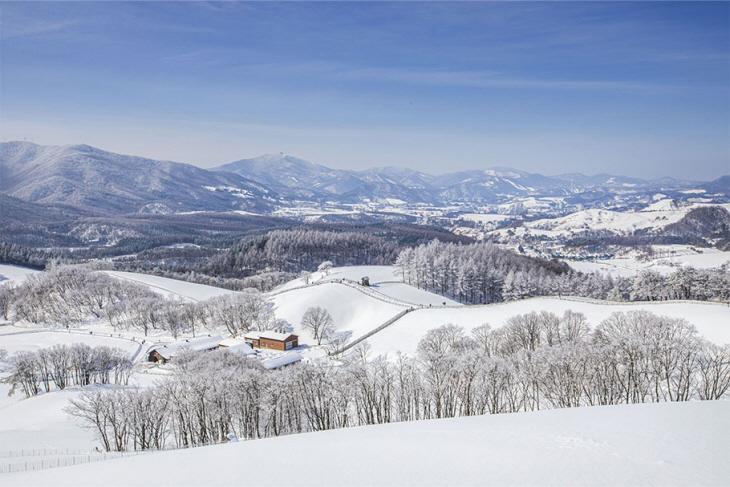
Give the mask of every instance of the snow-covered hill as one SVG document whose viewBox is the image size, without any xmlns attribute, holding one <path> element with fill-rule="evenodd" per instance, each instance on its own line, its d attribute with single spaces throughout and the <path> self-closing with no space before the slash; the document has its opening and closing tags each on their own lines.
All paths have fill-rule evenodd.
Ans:
<svg viewBox="0 0 730 487">
<path fill-rule="evenodd" d="M 0 286 L 5 285 L 19 285 L 30 276 L 41 271 L 39 271 L 29 268 L 6 264 L 0 264 Z"/>
<path fill-rule="evenodd" d="M 315 344 L 308 332 L 301 328 L 301 317 L 309 306 L 321 306 L 330 312 L 339 331 L 349 332 L 353 340 L 365 335 L 402 311 L 411 308 L 415 309 L 368 339 L 374 353 L 393 355 L 397 352 L 414 353 L 419 341 L 428 330 L 449 323 L 464 327 L 468 331 L 486 322 L 494 328 L 501 327 L 507 319 L 515 315 L 544 310 L 561 315 L 567 310 L 584 313 L 593 328 L 615 311 L 645 310 L 656 314 L 685 319 L 696 326 L 700 335 L 717 344 L 730 343 L 730 307 L 722 304 L 681 301 L 677 302 L 638 302 L 624 303 L 606 302 L 575 298 L 541 297 L 489 305 L 464 306 L 444 297 L 418 289 L 398 281 L 392 266 L 356 266 L 335 268 L 327 275 L 315 272 L 309 285 L 305 285 L 302 279 L 291 281 L 268 294 L 277 318 L 284 319 L 301 338 L 300 343 L 310 345 Z M 139 274 L 114 272 L 110 274 L 148 285 L 155 291 L 190 301 L 200 301 L 231 292 L 223 289 L 164 278 Z M 368 275 L 373 286 L 364 287 L 352 282 Z"/>
<path fill-rule="evenodd" d="M 33 203 L 63 205 L 89 211 L 109 213 L 174 213 L 196 210 L 222 211 L 241 210 L 269 211 L 276 195 L 267 188 L 234 174 L 212 172 L 191 165 L 166 161 L 159 161 L 112 153 L 84 145 L 62 146 L 41 146 L 25 142 L 0 143 L 0 192 Z"/>
<path fill-rule="evenodd" d="M 593 407 L 389 424 L 312 433 L 168 452 L 157 452 L 121 459 L 72 467 L 3 475 L 2 482 L 11 485 L 329 485 L 730 485 L 730 472 L 727 468 L 726 432 L 730 430 L 730 401 L 666 403 Z"/>
</svg>

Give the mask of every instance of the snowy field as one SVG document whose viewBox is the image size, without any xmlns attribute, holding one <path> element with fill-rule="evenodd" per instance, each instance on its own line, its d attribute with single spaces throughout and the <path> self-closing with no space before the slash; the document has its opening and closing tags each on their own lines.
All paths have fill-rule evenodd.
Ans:
<svg viewBox="0 0 730 487">
<path fill-rule="evenodd" d="M 0 408 L 0 452 L 36 449 L 79 449 L 92 452 L 99 444 L 93 432 L 85 429 L 73 422 L 63 410 L 68 405 L 68 401 L 78 395 L 81 390 L 77 386 L 60 391 L 55 391 L 25 399 L 21 390 L 15 393 L 12 402 L 6 401 Z M 0 485 L 7 485 L 2 481 L 7 479 L 0 473 Z M 7 394 L 7 386 L 3 385 L 2 393 Z M 4 460 L 0 457 L 0 463 Z"/>
<path fill-rule="evenodd" d="M 185 301 L 202 301 L 223 295 L 235 293 L 230 290 L 178 280 L 155 276 L 143 274 L 119 271 L 103 271 L 110 275 L 122 279 L 146 285 L 152 290 L 164 296 L 176 299 L 181 299 Z"/>
<path fill-rule="evenodd" d="M 650 269 L 665 275 L 671 274 L 682 266 L 690 266 L 700 269 L 717 268 L 726 263 L 730 263 L 730 252 L 721 251 L 713 248 L 703 248 L 695 250 L 686 245 L 657 245 L 653 247 L 655 254 L 654 258 L 646 262 L 639 262 L 636 258 L 639 254 L 635 252 L 631 255 L 607 260 L 587 261 L 574 261 L 566 260 L 569 266 L 575 270 L 583 272 L 591 272 L 598 271 L 611 273 L 613 276 L 632 277 L 642 270 Z"/>
<path fill-rule="evenodd" d="M 29 276 L 41 272 L 33 269 L 6 264 L 0 264 L 0 286 L 9 284 L 20 285 Z"/>
<path fill-rule="evenodd" d="M 316 344 L 308 331 L 302 330 L 300 324 L 303 315 L 310 306 L 319 306 L 329 311 L 339 331 L 348 331 L 352 333 L 352 338 L 357 338 L 372 330 L 407 307 L 376 299 L 349 286 L 335 283 L 327 283 L 319 285 L 298 289 L 276 295 L 270 299 L 274 306 L 274 311 L 277 318 L 286 320 L 303 339 L 300 343 Z"/>
<path fill-rule="evenodd" d="M 37 350 L 43 348 L 49 348 L 57 344 L 65 344 L 82 343 L 92 346 L 104 346 L 120 348 L 131 356 L 135 354 L 140 347 L 140 343 L 123 338 L 108 336 L 112 333 L 107 333 L 106 336 L 77 331 L 67 332 L 68 331 L 29 330 L 9 325 L 0 325 L 0 348 L 7 350 L 9 354 L 24 350 Z"/>
<path fill-rule="evenodd" d="M 730 343 L 730 306 L 717 304 L 684 302 L 640 303 L 622 304 L 578 301 L 554 298 L 533 298 L 519 301 L 482 306 L 473 306 L 457 308 L 438 308 L 420 309 L 408 314 L 388 327 L 368 339 L 374 353 L 391 355 L 397 351 L 405 353 L 415 353 L 419 340 L 430 329 L 449 323 L 464 327 L 467 332 L 484 323 L 488 323 L 494 328 L 501 327 L 509 317 L 534 311 L 548 311 L 561 315 L 567 310 L 584 313 L 593 329 L 612 313 L 617 311 L 646 310 L 655 314 L 686 319 L 697 327 L 699 334 L 705 338 L 716 343 Z"/>
<path fill-rule="evenodd" d="M 730 429 L 730 401 L 667 403 L 579 408 L 499 415 L 389 424 L 312 433 L 168 452 L 161 452 L 79 466 L 3 475 L 0 481 L 6 485 L 163 485 L 575 485 L 730 485 L 730 471 L 727 467 L 727 433 Z"/>
<path fill-rule="evenodd" d="M 407 305 L 444 305 L 460 305 L 460 303 L 428 291 L 419 289 L 402 282 L 402 277 L 397 275 L 395 266 L 353 266 L 349 267 L 337 267 L 332 269 L 329 274 L 318 272 L 312 273 L 309 283 L 334 282 L 344 280 L 359 282 L 364 277 L 369 277 L 370 288 L 362 291 L 371 291 L 402 302 Z M 274 294 L 304 286 L 305 284 L 303 278 L 299 278 L 282 285 L 271 292 Z"/>
<path fill-rule="evenodd" d="M 398 281 L 392 266 L 357 266 L 332 269 L 329 275 L 314 272 L 311 280 L 322 284 L 305 286 L 301 279 L 294 280 L 272 291 L 270 301 L 273 305 L 277 318 L 286 320 L 302 338 L 301 344 L 315 345 L 313 339 L 300 327 L 301 317 L 309 306 L 321 306 L 329 311 L 340 331 L 352 332 L 351 339 L 364 335 L 411 305 L 433 306 L 410 313 L 382 331 L 368 339 L 374 353 L 414 353 L 419 340 L 427 330 L 452 322 L 469 330 L 486 322 L 494 328 L 502 326 L 507 318 L 518 314 L 546 310 L 562 315 L 568 309 L 585 314 L 591 326 L 595 327 L 613 312 L 643 309 L 656 314 L 686 319 L 696 326 L 700 335 L 715 343 L 730 343 L 730 307 L 719 304 L 691 302 L 646 302 L 621 304 L 604 302 L 550 298 L 536 298 L 484 306 L 462 306 L 449 299 L 413 287 Z M 223 289 L 153 276 L 114 272 L 152 286 L 160 291 L 198 301 L 217 295 L 232 292 Z M 367 275 L 375 286 L 367 288 L 327 281 L 358 280 Z"/>
</svg>

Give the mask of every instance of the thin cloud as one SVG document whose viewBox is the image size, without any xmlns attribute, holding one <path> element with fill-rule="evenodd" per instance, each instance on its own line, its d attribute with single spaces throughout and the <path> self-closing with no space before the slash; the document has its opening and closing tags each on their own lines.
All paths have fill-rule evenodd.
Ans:
<svg viewBox="0 0 730 487">
<path fill-rule="evenodd" d="M 66 31 L 81 24 L 80 20 L 44 21 L 42 20 L 33 20 L 26 23 L 10 23 L 6 21 L 0 23 L 0 37 L 8 39 L 13 38 L 17 38 L 38 36 Z"/>
<path fill-rule="evenodd" d="M 604 80 L 550 80 L 509 77 L 499 72 L 469 71 L 428 71 L 381 68 L 364 68 L 345 71 L 340 73 L 343 78 L 350 79 L 364 79 L 388 82 L 394 82 L 435 86 L 445 86 L 471 88 L 520 88 L 543 89 L 620 91 L 666 91 L 673 88 L 657 84 Z"/>
</svg>

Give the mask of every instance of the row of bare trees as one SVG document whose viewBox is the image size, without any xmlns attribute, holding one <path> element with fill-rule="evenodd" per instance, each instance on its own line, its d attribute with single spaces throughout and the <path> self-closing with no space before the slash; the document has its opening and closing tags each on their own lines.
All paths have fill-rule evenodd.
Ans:
<svg viewBox="0 0 730 487">
<path fill-rule="evenodd" d="M 274 371 L 265 370 L 256 362 L 225 351 L 197 354 L 187 353 L 175 359 L 173 374 L 157 386 L 143 391 L 88 391 L 72 404 L 69 411 L 82 419 L 90 428 L 107 430 L 106 449 L 157 448 L 166 442 L 174 446 L 191 446 L 225 441 L 232 436 L 249 439 L 361 425 L 460 416 L 504 413 L 552 408 L 667 401 L 707 400 L 720 399 L 730 387 L 730 346 L 717 346 L 701 339 L 694 328 L 685 321 L 644 312 L 614 313 L 592 330 L 583 314 L 568 311 L 562 317 L 545 311 L 514 316 L 496 330 L 485 324 L 467 333 L 460 327 L 449 323 L 425 333 L 415 356 L 377 357 L 371 359 L 366 345 L 357 347 L 337 366 L 325 364 L 300 364 Z M 142 416 L 131 406 L 151 394 L 156 400 L 145 399 L 150 414 L 165 431 L 157 431 L 155 443 L 140 438 Z M 127 431 L 126 440 L 115 444 L 116 431 Z M 127 412 L 96 414 L 107 409 Z M 114 425 L 112 417 L 123 423 Z"/>
<path fill-rule="evenodd" d="M 6 319 L 11 316 L 14 320 L 54 326 L 70 327 L 89 318 L 107 320 L 115 331 L 133 329 L 142 331 L 146 337 L 152 330 L 165 330 L 175 337 L 183 333 L 195 333 L 205 329 L 223 329 L 235 336 L 250 330 L 288 329 L 289 324 L 276 321 L 273 311 L 260 292 L 255 289 L 247 289 L 202 302 L 188 302 L 163 296 L 142 285 L 122 280 L 88 266 L 62 266 L 31 277 L 22 285 L 16 288 L 0 287 L 0 315 Z"/>
<path fill-rule="evenodd" d="M 11 384 L 11 395 L 18 387 L 29 397 L 36 395 L 44 389 L 47 393 L 54 388 L 62 390 L 69 386 L 87 386 L 94 383 L 107 384 L 127 384 L 132 370 L 132 364 L 129 357 L 120 349 L 103 346 L 91 347 L 82 343 L 75 343 L 71 345 L 57 344 L 50 348 L 39 349 L 34 351 L 19 351 L 7 359 L 9 375 L 3 378 L 3 382 Z"/>
</svg>

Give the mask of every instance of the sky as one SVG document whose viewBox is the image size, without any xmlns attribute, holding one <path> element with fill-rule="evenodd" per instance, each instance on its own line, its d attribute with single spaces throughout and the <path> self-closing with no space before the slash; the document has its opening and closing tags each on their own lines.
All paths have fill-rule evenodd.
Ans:
<svg viewBox="0 0 730 487">
<path fill-rule="evenodd" d="M 2 141 L 26 140 L 45 145 L 87 144 L 110 151 L 211 167 L 264 154 L 282 152 L 334 168 L 363 169 L 379 166 L 403 166 L 435 174 L 503 166 L 549 175 L 571 172 L 617 174 L 647 178 L 667 176 L 708 181 L 730 172 L 730 3 L 724 2 L 199 2 L 11 2 L 0 2 L 0 130 Z"/>
</svg>

